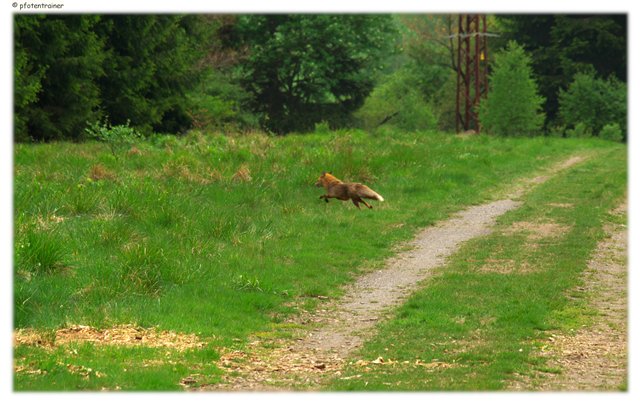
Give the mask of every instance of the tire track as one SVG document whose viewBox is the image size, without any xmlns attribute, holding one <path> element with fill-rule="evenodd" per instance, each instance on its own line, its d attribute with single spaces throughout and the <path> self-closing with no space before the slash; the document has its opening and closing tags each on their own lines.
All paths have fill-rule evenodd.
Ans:
<svg viewBox="0 0 640 404">
<path fill-rule="evenodd" d="M 447 219 L 421 231 L 407 244 L 410 249 L 400 253 L 388 260 L 382 269 L 366 273 L 355 282 L 347 287 L 344 296 L 337 301 L 324 303 L 314 313 L 292 320 L 299 324 L 314 324 L 313 328 L 294 340 L 270 341 L 266 344 L 258 339 L 250 344 L 250 351 L 230 351 L 223 354 L 220 361 L 221 368 L 227 370 L 223 383 L 201 387 L 201 390 L 265 391 L 270 390 L 310 390 L 317 389 L 325 376 L 339 374 L 346 357 L 371 337 L 376 323 L 383 320 L 392 309 L 400 305 L 415 291 L 421 287 L 420 283 L 431 275 L 434 269 L 444 265 L 448 257 L 455 253 L 464 242 L 490 233 L 498 218 L 505 213 L 519 207 L 522 202 L 517 200 L 532 188 L 546 181 L 554 175 L 585 160 L 585 156 L 574 156 L 547 169 L 540 175 L 515 185 L 505 198 L 459 211 Z"/>
</svg>

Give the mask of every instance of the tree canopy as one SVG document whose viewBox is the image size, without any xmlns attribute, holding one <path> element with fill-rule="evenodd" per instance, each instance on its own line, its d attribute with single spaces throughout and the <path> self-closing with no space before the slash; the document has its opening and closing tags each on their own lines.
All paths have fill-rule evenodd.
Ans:
<svg viewBox="0 0 640 404">
<path fill-rule="evenodd" d="M 593 68 L 598 76 L 605 78 L 613 76 L 625 83 L 627 79 L 627 16 L 623 14 L 613 15 L 586 15 L 574 14 L 540 15 L 529 14 L 525 15 L 499 15 L 499 20 L 502 24 L 501 31 L 502 40 L 514 40 L 523 45 L 525 50 L 532 56 L 532 66 L 542 94 L 546 99 L 545 110 L 550 121 L 555 121 L 559 110 L 558 96 L 559 90 L 568 88 L 576 73 L 588 71 Z"/>
<path fill-rule="evenodd" d="M 249 55 L 242 63 L 243 83 L 254 96 L 256 110 L 262 113 L 263 126 L 276 133 L 310 130 L 316 122 L 323 120 L 343 124 L 348 115 L 361 106 L 374 85 L 375 73 L 380 70 L 382 58 L 394 49 L 394 29 L 390 15 L 248 15 L 239 18 L 237 29 L 242 40 L 249 48 Z"/>
<path fill-rule="evenodd" d="M 115 124 L 128 122 L 146 132 L 157 130 L 177 131 L 188 128 L 189 124 L 185 115 L 184 93 L 196 82 L 198 72 L 194 64 L 203 54 L 209 32 L 198 16 L 149 15 L 16 15 L 14 20 L 15 32 L 15 106 L 16 138 L 20 140 L 82 139 L 87 122 L 92 123 L 105 117 Z"/>
<path fill-rule="evenodd" d="M 359 125 L 369 130 L 383 123 L 419 131 L 436 127 L 447 132 L 455 128 L 457 15 L 323 14 L 213 15 L 149 15 L 15 14 L 14 19 L 14 107 L 15 139 L 19 141 L 84 140 L 87 128 L 101 121 L 105 126 L 130 125 L 139 133 L 183 133 L 191 129 L 238 131 L 259 129 L 278 134 L 311 131 L 319 123 L 332 129 Z M 558 127 L 574 128 L 577 123 L 567 121 L 583 114 L 565 112 L 583 110 L 567 106 L 576 100 L 564 95 L 565 111 L 562 115 L 559 94 L 583 94 L 585 86 L 569 89 L 577 74 L 592 74 L 590 94 L 614 94 L 592 98 L 592 110 L 611 110 L 606 121 L 599 122 L 593 130 L 615 123 L 625 132 L 627 63 L 627 15 L 530 15 L 488 15 L 489 29 L 501 35 L 489 38 L 489 70 L 500 69 L 497 53 L 514 39 L 530 57 L 530 74 L 526 80 L 536 83 L 546 117 L 546 132 Z M 616 100 L 608 105 L 599 105 L 607 99 Z"/>
</svg>

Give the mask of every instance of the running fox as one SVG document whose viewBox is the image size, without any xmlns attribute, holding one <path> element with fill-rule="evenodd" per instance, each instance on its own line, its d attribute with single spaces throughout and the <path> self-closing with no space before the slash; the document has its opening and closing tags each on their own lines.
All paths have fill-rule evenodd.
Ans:
<svg viewBox="0 0 640 404">
<path fill-rule="evenodd" d="M 370 209 L 374 208 L 362 199 L 363 198 L 371 199 L 380 201 L 384 201 L 383 197 L 365 185 L 358 183 L 345 183 L 340 180 L 328 172 L 324 172 L 318 179 L 315 185 L 318 187 L 324 187 L 326 190 L 326 194 L 319 197 L 329 203 L 329 198 L 336 198 L 345 201 L 351 199 L 355 206 L 360 209 L 359 203 L 362 203 Z"/>
</svg>

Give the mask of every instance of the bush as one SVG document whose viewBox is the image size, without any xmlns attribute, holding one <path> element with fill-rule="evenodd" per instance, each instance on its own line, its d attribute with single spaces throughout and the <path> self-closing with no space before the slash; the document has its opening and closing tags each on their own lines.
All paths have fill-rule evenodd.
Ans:
<svg viewBox="0 0 640 404">
<path fill-rule="evenodd" d="M 566 128 L 562 125 L 557 125 L 549 127 L 547 134 L 550 137 L 555 137 L 560 138 L 564 137 L 566 132 Z"/>
<path fill-rule="evenodd" d="M 603 127 L 598 136 L 603 139 L 618 142 L 622 142 L 624 138 L 623 133 L 620 127 L 616 122 L 612 124 L 608 124 Z"/>
<path fill-rule="evenodd" d="M 576 74 L 568 89 L 559 93 L 559 114 L 562 121 L 567 127 L 574 126 L 582 122 L 593 134 L 599 134 L 606 124 L 616 123 L 624 136 L 626 132 L 626 117 L 627 113 L 626 98 L 626 85 L 615 78 L 604 80 L 596 78 L 593 72 Z"/>
<path fill-rule="evenodd" d="M 411 75 L 405 70 L 398 70 L 379 86 L 375 88 L 360 110 L 356 112 L 355 117 L 363 128 L 367 130 L 374 130 L 380 126 L 387 125 L 401 130 L 410 131 L 433 129 L 438 125 L 431 107 L 422 97 Z"/>
<path fill-rule="evenodd" d="M 456 120 L 458 119 L 456 115 L 456 101 L 455 96 L 450 96 L 456 94 L 457 88 L 457 75 L 452 70 L 443 86 L 431 97 L 434 110 L 438 123 L 438 129 L 447 132 L 454 132 L 456 127 Z"/>
<path fill-rule="evenodd" d="M 315 124 L 315 127 L 314 132 L 320 134 L 328 134 L 331 130 L 329 123 L 326 121 L 322 121 L 320 122 Z"/>
<path fill-rule="evenodd" d="M 566 131 L 567 137 L 572 138 L 583 138 L 590 137 L 592 136 L 592 132 L 590 128 L 582 122 L 578 122 L 573 129 L 569 129 Z"/>
<path fill-rule="evenodd" d="M 118 158 L 118 153 L 125 150 L 138 141 L 142 139 L 142 135 L 133 128 L 129 126 L 129 121 L 124 125 L 111 126 L 105 118 L 104 123 L 96 122 L 88 126 L 85 130 L 88 136 L 101 142 L 107 143 L 114 157 Z"/>
<path fill-rule="evenodd" d="M 522 47 L 512 40 L 504 51 L 496 54 L 492 73 L 489 78 L 490 82 L 490 88 L 487 98 L 481 101 L 479 112 L 479 118 L 481 125 L 487 132 L 500 135 L 533 135 L 541 130 L 545 117 L 541 109 L 544 98 L 538 95 L 537 85 L 532 77 L 531 58 L 527 55 Z"/>
</svg>

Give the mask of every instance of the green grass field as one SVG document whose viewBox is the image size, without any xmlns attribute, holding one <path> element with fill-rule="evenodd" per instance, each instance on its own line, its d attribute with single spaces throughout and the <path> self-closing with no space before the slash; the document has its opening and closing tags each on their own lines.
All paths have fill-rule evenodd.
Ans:
<svg viewBox="0 0 640 404">
<path fill-rule="evenodd" d="M 180 353 L 162 348 L 63 346 L 52 349 L 22 345 L 14 349 L 15 362 L 29 371 L 15 372 L 15 390 L 181 390 L 180 379 L 195 373 L 208 375 L 206 382 L 215 383 L 221 373 L 214 364 L 222 347 L 241 346 L 251 334 L 270 330 L 299 307 L 312 309 L 319 295 L 335 297 L 361 271 L 381 264 L 398 242 L 411 238 L 417 229 L 425 227 L 468 205 L 492 199 L 515 181 L 576 153 L 593 153 L 593 161 L 535 191 L 539 202 L 568 198 L 580 208 L 565 219 L 558 211 L 556 220 L 573 222 L 565 244 L 554 247 L 566 270 L 558 274 L 554 266 L 532 274 L 490 275 L 473 273 L 466 265 L 467 259 L 481 260 L 497 249 L 520 260 L 535 259 L 520 251 L 515 238 L 490 237 L 470 244 L 459 253 L 444 274 L 413 298 L 364 350 L 362 355 L 375 355 L 395 335 L 402 335 L 396 349 L 382 356 L 442 358 L 441 351 L 424 349 L 432 342 L 450 337 L 459 340 L 470 334 L 484 316 L 495 319 L 490 332 L 527 341 L 535 330 L 548 328 L 555 317 L 561 322 L 565 299 L 555 295 L 578 282 L 580 267 L 601 233 L 598 227 L 606 211 L 625 190 L 625 146 L 599 140 L 543 138 L 507 139 L 484 136 L 462 137 L 435 133 L 370 135 L 356 130 L 333 133 L 269 137 L 257 134 L 239 137 L 193 134 L 183 138 L 157 138 L 113 157 L 107 145 L 58 143 L 15 146 L 14 199 L 14 304 L 16 328 L 34 328 L 46 333 L 72 323 L 104 327 L 127 323 L 198 335 L 206 346 Z M 455 367 L 439 381 L 423 382 L 400 372 L 385 376 L 408 381 L 391 389 L 500 389 L 499 376 L 527 364 L 524 353 L 485 346 L 468 363 L 485 363 L 489 355 L 504 355 L 507 359 L 485 376 L 470 377 Z M 369 210 L 334 200 L 327 204 L 318 198 L 323 192 L 312 184 L 325 169 L 342 179 L 365 182 L 386 199 Z M 524 302 L 503 313 L 490 314 L 506 302 L 515 302 L 528 293 L 539 309 L 522 317 Z M 549 214 L 543 205 L 531 198 L 523 208 L 505 218 L 503 226 L 523 215 Z M 424 306 L 443 308 L 440 315 L 427 319 L 420 318 Z M 363 384 L 336 382 L 335 389 L 363 389 Z M 460 305 L 449 307 L 453 285 L 464 286 L 453 293 Z M 450 385 L 448 380 L 459 376 L 469 381 Z M 92 369 L 94 373 L 69 371 L 79 366 Z M 450 320 L 458 315 L 466 319 L 462 326 Z M 538 259 L 555 261 L 540 249 Z M 386 388 L 372 381 L 367 388 Z M 478 304 L 474 292 L 484 295 Z"/>
</svg>

